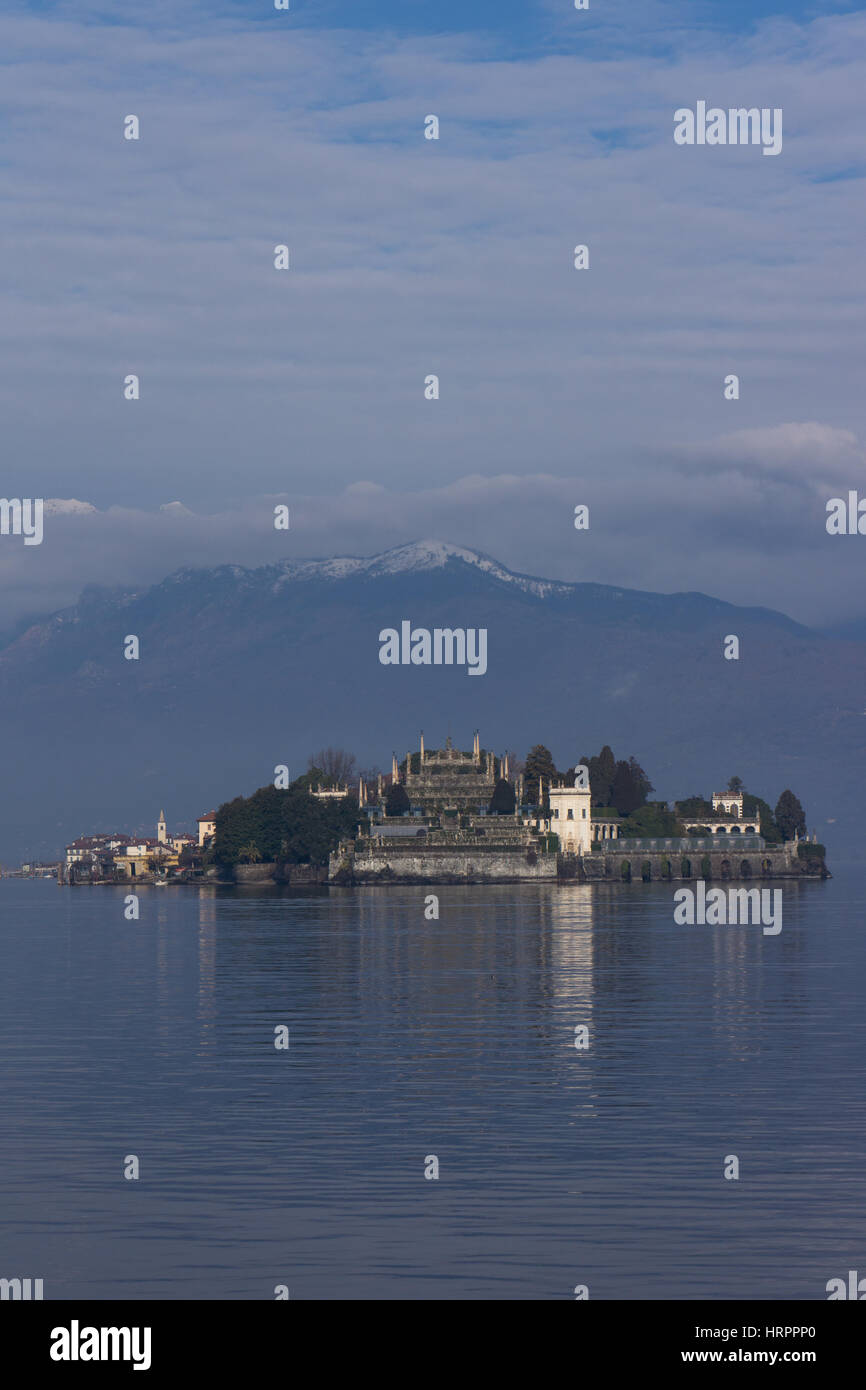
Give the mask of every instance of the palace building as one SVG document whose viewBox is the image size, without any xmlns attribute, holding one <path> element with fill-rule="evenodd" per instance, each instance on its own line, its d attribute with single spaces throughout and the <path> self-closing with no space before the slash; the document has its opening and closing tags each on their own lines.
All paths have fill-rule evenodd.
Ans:
<svg viewBox="0 0 866 1390">
<path fill-rule="evenodd" d="M 478 731 L 474 735 L 472 752 L 468 753 L 454 748 L 449 735 L 444 749 L 426 750 L 422 731 L 419 752 L 414 755 L 407 753 L 404 785 L 411 807 L 421 810 L 425 815 L 448 811 L 476 813 L 489 805 L 497 779 L 497 760 L 492 752 L 481 750 Z M 392 781 L 399 781 L 399 768 L 394 754 L 392 768 Z M 503 775 L 507 776 L 507 757 L 501 760 Z"/>
<path fill-rule="evenodd" d="M 726 815 L 734 816 L 738 819 L 742 819 L 744 814 L 744 796 L 742 792 L 736 793 L 730 792 L 712 793 L 712 807 L 714 812 L 720 812 Z"/>
</svg>

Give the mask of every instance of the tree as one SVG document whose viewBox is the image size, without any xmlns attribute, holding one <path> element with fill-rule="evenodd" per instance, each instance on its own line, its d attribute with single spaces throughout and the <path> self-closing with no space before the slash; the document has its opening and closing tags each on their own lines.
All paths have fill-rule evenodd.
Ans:
<svg viewBox="0 0 866 1390">
<path fill-rule="evenodd" d="M 675 808 L 680 817 L 691 819 L 698 816 L 713 816 L 712 803 L 700 796 L 696 795 L 675 803 Z"/>
<path fill-rule="evenodd" d="M 649 785 L 645 776 L 642 783 L 638 775 L 641 771 L 633 759 L 628 762 L 624 760 L 617 762 L 610 794 L 610 801 L 621 816 L 628 816 L 646 801 L 645 787 Z"/>
<path fill-rule="evenodd" d="M 616 762 L 611 747 L 605 744 L 598 756 L 583 761 L 588 767 L 590 783 L 592 805 L 598 807 L 607 807 L 611 805 L 611 792 L 616 769 Z"/>
<path fill-rule="evenodd" d="M 514 787 L 510 782 L 500 777 L 495 784 L 489 805 L 490 813 L 510 816 L 514 813 L 516 802 Z"/>
<path fill-rule="evenodd" d="M 403 785 L 395 782 L 390 788 L 386 797 L 385 810 L 387 816 L 401 816 L 410 810 L 410 804 L 408 796 Z"/>
<path fill-rule="evenodd" d="M 677 815 L 669 810 L 664 803 L 652 803 L 636 808 L 620 825 L 619 832 L 621 837 L 636 838 L 665 838 L 680 837 L 685 833 Z"/>
<path fill-rule="evenodd" d="M 243 861 L 253 846 L 261 861 L 324 864 L 339 841 L 353 833 L 358 819 L 357 803 L 349 797 L 324 801 L 311 796 L 306 784 L 306 777 L 301 777 L 285 789 L 277 789 L 271 783 L 246 798 L 238 797 L 218 809 L 211 856 L 214 863 L 228 867 Z"/>
<path fill-rule="evenodd" d="M 806 819 L 802 805 L 792 791 L 787 789 L 781 794 L 775 810 L 775 822 L 784 840 L 794 839 L 795 833 L 799 836 L 804 835 L 806 830 Z"/>
<path fill-rule="evenodd" d="M 744 791 L 744 784 L 741 778 L 737 776 L 734 776 L 729 779 L 727 786 L 727 790 L 733 794 L 737 794 Z"/>
<path fill-rule="evenodd" d="M 241 846 L 239 853 L 239 862 L 243 863 L 254 864 L 259 862 L 262 857 L 255 843 L 251 841 Z"/>
<path fill-rule="evenodd" d="M 539 805 L 539 780 L 545 784 L 545 804 L 549 804 L 547 798 L 551 781 L 558 775 L 552 755 L 544 745 L 534 745 L 527 755 L 524 774 L 525 795 L 530 804 Z"/>
<path fill-rule="evenodd" d="M 757 822 L 760 835 L 770 844 L 782 842 L 782 834 L 775 822 L 773 810 L 768 803 L 759 797 L 749 793 L 744 793 L 743 816 L 745 821 L 753 823 Z"/>
<path fill-rule="evenodd" d="M 597 808 L 613 806 L 620 810 L 616 799 L 617 795 L 625 799 L 631 809 L 644 804 L 653 787 L 645 772 L 633 756 L 627 761 L 617 762 L 609 745 L 605 745 L 597 756 L 581 760 L 588 768 L 590 782 L 592 806 Z M 614 784 L 619 773 L 618 792 L 614 794 Z M 628 775 L 624 772 L 623 768 L 628 768 Z"/>
<path fill-rule="evenodd" d="M 517 779 L 525 770 L 525 765 L 524 760 L 520 758 L 516 752 L 512 750 L 507 750 L 506 754 L 508 761 L 509 776 L 515 783 Z"/>
<path fill-rule="evenodd" d="M 646 773 L 642 767 L 632 755 L 629 759 L 629 766 L 641 799 L 641 804 L 645 803 L 649 795 L 654 789 Z"/>
<path fill-rule="evenodd" d="M 307 767 L 310 771 L 319 770 L 326 783 L 337 785 L 346 785 L 356 777 L 357 760 L 355 756 L 342 748 L 334 748 L 329 746 L 310 756 Z"/>
</svg>

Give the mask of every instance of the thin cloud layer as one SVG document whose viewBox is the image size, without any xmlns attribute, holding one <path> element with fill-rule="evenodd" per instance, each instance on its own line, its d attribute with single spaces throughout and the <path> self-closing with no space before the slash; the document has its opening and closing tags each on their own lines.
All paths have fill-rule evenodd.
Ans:
<svg viewBox="0 0 866 1390">
<path fill-rule="evenodd" d="M 633 477 L 625 490 L 616 474 L 588 467 L 567 478 L 546 474 L 470 474 L 438 486 L 400 492 L 372 480 L 354 482 L 337 494 L 284 493 L 249 497 L 222 511 L 196 512 L 175 499 L 154 511 L 116 507 L 100 510 L 74 499 L 46 504 L 43 545 L 27 548 L 19 536 L 0 541 L 0 624 L 7 629 L 28 616 L 70 605 L 87 584 L 136 586 L 158 582 L 174 569 L 234 563 L 252 567 L 288 560 L 345 554 L 368 555 L 429 535 L 486 552 L 513 570 L 545 577 L 668 591 L 700 590 L 732 602 L 776 607 L 805 623 L 826 624 L 862 613 L 859 579 L 862 565 L 856 538 L 826 535 L 826 500 L 846 492 L 864 470 L 864 450 L 851 433 L 815 423 L 791 423 L 764 430 L 738 432 L 702 447 L 667 455 L 645 452 L 633 461 Z M 289 505 L 290 530 L 274 529 L 274 507 Z M 582 503 L 590 508 L 589 530 L 575 530 L 574 511 Z"/>
</svg>

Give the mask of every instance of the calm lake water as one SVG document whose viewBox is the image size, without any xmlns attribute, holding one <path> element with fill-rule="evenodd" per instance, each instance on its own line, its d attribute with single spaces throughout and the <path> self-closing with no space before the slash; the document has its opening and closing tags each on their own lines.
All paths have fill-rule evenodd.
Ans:
<svg viewBox="0 0 866 1390">
<path fill-rule="evenodd" d="M 755 927 L 675 926 L 670 885 L 368 888 L 295 893 L 282 889 L 140 888 L 141 919 L 125 921 L 122 889 L 0 881 L 1 1277 L 42 1277 L 47 1298 L 272 1299 L 275 1285 L 287 1284 L 292 1299 L 558 1299 L 585 1283 L 592 1299 L 824 1298 L 827 1279 L 866 1268 L 866 1070 L 864 869 L 837 866 L 829 883 L 783 884 L 784 926 L 778 937 Z M 427 891 L 440 897 L 440 921 L 423 918 Z M 740 1181 L 723 1179 L 725 1155 L 739 1156 Z M 140 1180 L 123 1179 L 124 1157 L 140 1159 Z M 290 1028 L 289 1051 L 274 1049 L 274 1028 Z M 590 1049 L 574 1049 L 575 1026 L 589 1027 Z M 423 1177 L 428 1154 L 439 1159 L 439 1181 Z"/>
</svg>

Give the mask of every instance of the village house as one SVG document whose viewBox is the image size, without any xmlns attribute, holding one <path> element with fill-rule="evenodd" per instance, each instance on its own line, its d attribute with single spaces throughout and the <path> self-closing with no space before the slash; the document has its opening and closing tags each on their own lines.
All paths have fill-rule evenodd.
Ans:
<svg viewBox="0 0 866 1390">
<path fill-rule="evenodd" d="M 65 867 L 67 878 L 73 877 L 76 871 L 79 878 L 90 879 L 116 876 L 123 879 L 141 878 L 151 873 L 153 864 L 157 861 L 163 872 L 178 867 L 180 855 L 186 850 L 194 850 L 202 841 L 188 832 L 169 833 L 164 813 L 161 809 L 156 828 L 156 836 L 134 836 L 118 832 L 79 837 L 65 848 Z"/>
<path fill-rule="evenodd" d="M 197 822 L 198 830 L 198 847 L 204 847 L 207 841 L 214 835 L 216 827 L 216 811 L 211 811 L 199 817 Z"/>
</svg>

